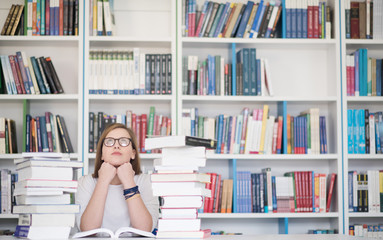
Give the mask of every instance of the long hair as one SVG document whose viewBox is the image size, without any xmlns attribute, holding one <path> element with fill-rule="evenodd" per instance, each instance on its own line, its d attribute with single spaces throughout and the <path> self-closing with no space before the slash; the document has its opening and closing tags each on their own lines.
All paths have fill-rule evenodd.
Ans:
<svg viewBox="0 0 383 240">
<path fill-rule="evenodd" d="M 102 155 L 103 142 L 106 137 L 112 130 L 120 128 L 125 129 L 129 134 L 132 140 L 131 142 L 132 146 L 132 147 L 136 152 L 135 157 L 136 158 L 131 160 L 132 167 L 135 172 L 135 176 L 141 173 L 140 160 L 139 151 L 137 148 L 137 140 L 135 135 L 133 131 L 129 128 L 128 128 L 124 125 L 119 123 L 115 123 L 110 125 L 105 129 L 100 137 L 97 145 L 97 149 L 95 161 L 95 165 L 94 172 L 92 176 L 95 178 L 98 178 L 98 172 L 103 162 L 101 159 Z"/>
</svg>

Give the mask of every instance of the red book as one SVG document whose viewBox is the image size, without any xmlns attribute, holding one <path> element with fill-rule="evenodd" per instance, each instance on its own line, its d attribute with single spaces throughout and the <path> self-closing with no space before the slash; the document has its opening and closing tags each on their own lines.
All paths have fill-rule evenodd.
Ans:
<svg viewBox="0 0 383 240">
<path fill-rule="evenodd" d="M 208 213 L 212 213 L 213 211 L 214 198 L 215 194 L 217 179 L 217 174 L 215 173 L 211 173 L 211 196 L 212 197 L 208 198 L 208 207 L 207 211 Z"/>
<path fill-rule="evenodd" d="M 219 195 L 220 197 L 221 183 L 221 175 L 219 174 L 217 174 L 216 185 L 214 200 L 214 208 L 213 206 L 214 211 L 212 212 L 217 213 L 218 213 L 218 210 L 220 202 L 219 199 L 220 199 Z"/>
<path fill-rule="evenodd" d="M 20 82 L 20 87 L 22 91 L 22 94 L 26 94 L 26 92 L 24 84 L 24 80 L 23 80 L 20 68 L 18 61 L 18 59 L 16 55 L 14 55 L 15 65 L 17 73 L 18 78 Z"/>
<path fill-rule="evenodd" d="M 46 0 L 45 3 L 45 35 L 52 35 L 54 34 L 50 34 L 50 0 Z"/>
<path fill-rule="evenodd" d="M 195 35 L 193 36 L 197 37 L 199 36 L 202 26 L 206 10 L 205 8 L 205 12 L 202 11 L 200 15 L 200 16 L 197 26 L 197 30 L 196 28 Z"/>
<path fill-rule="evenodd" d="M 23 94 L 21 87 L 21 86 L 18 73 L 16 67 L 15 58 L 17 58 L 13 55 L 8 55 L 12 71 L 13 76 L 15 83 L 18 95 L 19 94 Z"/>
<path fill-rule="evenodd" d="M 351 73 L 350 74 L 350 79 L 351 85 L 350 89 L 351 93 L 351 96 L 355 96 L 355 68 L 356 67 L 352 66 L 350 68 Z"/>
<path fill-rule="evenodd" d="M 141 144 L 140 146 L 140 134 L 141 126 L 140 128 L 141 124 L 141 117 L 142 116 L 138 115 L 136 117 L 136 132 L 135 132 L 137 140 L 137 145 L 139 145 L 135 147 L 138 149 L 136 150 L 140 152 L 141 149 L 140 148 Z"/>
<path fill-rule="evenodd" d="M 308 5 L 307 16 L 308 14 L 307 19 L 307 24 L 308 38 L 313 38 L 313 7 L 312 5 Z"/>
<path fill-rule="evenodd" d="M 63 34 L 63 27 L 64 23 L 63 25 L 64 15 L 64 7 L 63 0 L 59 0 L 59 35 L 62 36 Z"/>
<path fill-rule="evenodd" d="M 45 112 L 46 128 L 47 133 L 48 143 L 49 152 L 53 152 L 53 146 L 52 131 L 52 127 L 50 126 L 52 126 L 50 121 L 50 117 L 51 113 L 49 112 Z"/>
<path fill-rule="evenodd" d="M 336 178 L 336 174 L 332 172 L 331 177 L 329 176 L 330 179 L 329 180 L 328 195 L 326 207 L 326 212 L 330 212 L 331 203 L 333 192 L 334 187 Z"/>
<path fill-rule="evenodd" d="M 294 172 L 295 178 L 296 197 L 297 207 L 297 212 L 302 212 L 302 203 L 301 199 L 302 195 L 301 180 L 301 176 L 300 172 L 296 172 L 298 171 Z"/>
<path fill-rule="evenodd" d="M 317 38 L 319 37 L 318 33 L 319 35 L 319 6 L 314 6 L 313 9 L 313 38 Z"/>
<path fill-rule="evenodd" d="M 313 173 L 314 172 L 310 171 L 308 173 L 309 180 L 308 178 L 309 188 L 309 212 L 313 212 Z"/>
<path fill-rule="evenodd" d="M 351 2 L 350 19 L 350 25 L 351 38 L 354 39 L 358 39 L 360 38 L 359 23 L 359 2 Z"/>
<path fill-rule="evenodd" d="M 349 64 L 351 63 L 347 62 L 346 72 L 347 86 L 347 96 L 352 96 L 351 93 L 351 67 Z M 348 59 L 349 59 L 349 57 L 345 57 Z"/>
<path fill-rule="evenodd" d="M 141 118 L 140 133 L 140 151 L 141 153 L 145 153 L 145 140 L 147 132 L 147 115 L 145 114 L 143 114 L 139 117 Z"/>
<path fill-rule="evenodd" d="M 277 144 L 277 154 L 282 154 L 282 140 L 283 124 L 283 118 L 282 116 L 278 116 L 278 127 Z"/>
<path fill-rule="evenodd" d="M 172 118 L 168 118 L 167 121 L 167 127 L 166 136 L 172 135 L 171 134 L 172 124 L 171 119 Z"/>
<path fill-rule="evenodd" d="M 307 212 L 308 207 L 307 206 L 307 183 L 306 172 L 302 171 L 301 173 L 301 177 L 302 193 L 302 212 Z"/>
<path fill-rule="evenodd" d="M 204 207 L 203 211 L 204 213 L 208 213 L 209 203 L 209 197 L 204 197 Z M 211 183 L 206 183 L 205 187 L 206 189 L 210 189 L 211 190 L 212 181 L 209 182 Z M 210 175 L 210 179 L 212 180 L 212 173 L 206 173 Z"/>
</svg>

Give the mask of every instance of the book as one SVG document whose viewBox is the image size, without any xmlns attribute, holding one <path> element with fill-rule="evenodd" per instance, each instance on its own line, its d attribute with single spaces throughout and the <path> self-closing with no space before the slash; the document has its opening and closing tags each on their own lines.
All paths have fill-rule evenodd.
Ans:
<svg viewBox="0 0 383 240">
<path fill-rule="evenodd" d="M 211 236 L 211 230 L 209 229 L 204 229 L 206 230 L 194 231 L 181 231 L 183 232 L 177 231 L 158 231 L 156 237 L 157 238 L 183 238 L 187 239 L 192 238 L 207 238 Z"/>
<path fill-rule="evenodd" d="M 49 213 L 79 213 L 80 209 L 80 205 L 74 204 L 51 204 L 47 205 L 40 204 L 42 205 L 19 205 L 13 206 L 13 213 L 16 214 L 21 214 L 26 213 L 31 214 L 40 213 L 38 214 Z"/>
<path fill-rule="evenodd" d="M 73 239 L 85 237 L 90 236 L 96 234 L 108 235 L 112 238 L 119 238 L 127 234 L 135 234 L 141 236 L 153 238 L 157 237 L 156 236 L 149 232 L 144 231 L 130 227 L 122 227 L 113 232 L 106 228 L 100 228 L 82 232 L 77 233 L 72 236 Z"/>
<path fill-rule="evenodd" d="M 18 225 L 16 228 L 14 236 L 19 237 L 31 239 L 66 239 L 68 238 L 70 233 L 71 227 L 67 226 L 62 227 L 58 226 L 23 226 Z"/>
<path fill-rule="evenodd" d="M 146 150 L 150 150 L 158 148 L 171 147 L 195 146 L 201 146 L 215 149 L 217 146 L 217 141 L 215 140 L 202 138 L 187 136 L 164 136 L 162 137 L 158 137 L 146 138 L 145 141 L 145 148 Z"/>
<path fill-rule="evenodd" d="M 51 203 L 58 204 L 69 204 L 71 203 L 70 194 L 65 193 L 67 194 L 57 195 L 43 195 L 45 196 L 37 195 L 15 195 L 17 204 L 23 205 L 40 204 L 53 204 Z"/>
<path fill-rule="evenodd" d="M 48 180 L 32 179 L 29 179 L 21 181 L 20 180 L 15 183 L 15 188 L 32 188 L 34 187 L 39 188 L 43 187 L 48 188 L 50 187 L 55 188 L 77 188 L 78 184 L 77 181 L 73 180 Z"/>
<path fill-rule="evenodd" d="M 17 170 L 28 167 L 63 167 L 76 168 L 80 168 L 83 166 L 83 162 L 77 161 L 73 161 L 47 160 L 28 160 L 30 161 L 25 161 L 16 165 L 16 170 Z"/>
<path fill-rule="evenodd" d="M 161 218 L 164 219 L 196 219 L 198 215 L 197 209 L 195 208 L 161 208 Z"/>
<path fill-rule="evenodd" d="M 152 174 L 151 175 L 151 181 L 154 182 L 187 182 L 191 181 L 204 182 L 210 182 L 210 176 L 209 174 L 197 173 L 178 173 L 170 174 L 172 173 L 166 174 L 168 173 L 164 174 L 154 173 Z"/>
<path fill-rule="evenodd" d="M 18 169 L 18 181 L 26 180 L 27 179 L 43 179 L 50 180 L 48 179 L 63 180 L 72 180 L 73 176 L 73 172 L 72 168 L 66 167 L 68 168 L 54 167 L 27 167 L 22 169 Z"/>
<path fill-rule="evenodd" d="M 65 226 L 74 227 L 75 221 L 75 214 L 20 214 L 19 216 L 18 225 L 21 226 Z"/>
<path fill-rule="evenodd" d="M 159 219 L 158 222 L 158 227 L 159 231 L 199 231 L 200 229 L 201 223 L 201 219 Z"/>
<path fill-rule="evenodd" d="M 201 196 L 163 196 L 161 197 L 160 198 L 160 207 L 163 208 L 199 208 L 202 206 L 203 202 L 203 197 Z"/>
</svg>

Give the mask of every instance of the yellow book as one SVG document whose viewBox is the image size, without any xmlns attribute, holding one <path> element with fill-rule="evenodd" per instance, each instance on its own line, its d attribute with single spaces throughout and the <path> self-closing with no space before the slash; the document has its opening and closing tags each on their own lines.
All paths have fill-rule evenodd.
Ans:
<svg viewBox="0 0 383 240">
<path fill-rule="evenodd" d="M 261 135 L 261 139 L 260 143 L 259 154 L 264 154 L 264 146 L 265 140 L 264 142 L 265 137 L 266 127 L 268 115 L 269 107 L 268 105 L 264 105 L 263 110 L 262 126 Z"/>
<path fill-rule="evenodd" d="M 286 125 L 287 123 L 287 153 L 290 154 L 291 154 L 292 147 L 291 144 L 291 125 L 290 127 L 291 123 L 290 116 L 291 115 L 287 114 Z"/>
<path fill-rule="evenodd" d="M 226 213 L 231 213 L 232 211 L 232 207 L 233 191 L 233 179 L 228 179 L 227 196 L 226 209 Z"/>
<path fill-rule="evenodd" d="M 235 9 L 231 20 L 226 23 L 229 24 L 224 36 L 222 37 L 229 38 L 230 38 L 232 32 L 236 21 L 239 16 L 240 13 L 243 6 L 243 3 L 237 3 L 237 5 Z"/>
<path fill-rule="evenodd" d="M 227 209 L 227 202 L 228 186 L 228 179 L 224 179 L 223 181 L 222 194 L 221 209 L 221 213 L 226 213 Z"/>
</svg>

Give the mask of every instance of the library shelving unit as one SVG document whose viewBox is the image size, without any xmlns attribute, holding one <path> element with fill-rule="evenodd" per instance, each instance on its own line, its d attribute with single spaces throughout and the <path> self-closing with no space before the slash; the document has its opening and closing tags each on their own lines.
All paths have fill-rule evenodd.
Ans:
<svg viewBox="0 0 383 240">
<path fill-rule="evenodd" d="M 199 116 L 215 117 L 220 114 L 239 115 L 244 107 L 248 107 L 250 112 L 255 108 L 263 108 L 264 103 L 269 105 L 269 114 L 274 116 L 290 114 L 297 117 L 302 111 L 315 107 L 320 109 L 320 115 L 326 117 L 329 150 L 328 154 L 313 155 L 291 154 L 259 155 L 225 154 L 208 154 L 206 167 L 200 171 L 207 172 L 214 172 L 222 175 L 222 179 L 231 178 L 235 180 L 237 171 L 248 171 L 259 173 L 264 168 L 271 168 L 272 176 L 283 176 L 284 172 L 295 171 L 314 171 L 318 173 L 336 173 L 338 178 L 343 176 L 342 168 L 341 141 L 341 128 L 340 61 L 340 37 L 338 24 L 333 24 L 333 34 L 332 39 L 253 39 L 231 38 L 207 38 L 183 37 L 179 23 L 177 30 L 178 76 L 178 100 L 177 111 L 178 133 L 182 133 L 182 109 L 197 108 Z M 266 58 L 270 66 L 271 80 L 275 96 L 210 96 L 182 95 L 182 57 L 197 56 L 199 60 L 206 59 L 208 55 L 219 55 L 225 59 L 225 63 L 234 63 L 238 51 L 243 48 L 256 48 L 257 59 Z M 204 213 L 199 215 L 202 219 L 202 228 L 210 228 L 214 231 L 237 232 L 248 234 L 306 233 L 310 229 L 316 228 L 327 229 L 336 229 L 343 233 L 343 198 L 342 181 L 336 180 L 335 200 L 331 212 L 325 213 L 237 213 L 234 205 L 234 213 Z M 331 0 L 326 2 L 332 9 L 334 23 L 339 23 L 339 2 Z M 182 23 L 182 6 L 178 3 L 177 14 L 177 22 Z M 202 6 L 204 1 L 197 0 L 197 6 Z M 248 1 L 235 1 L 245 3 Z M 216 0 L 220 3 L 225 1 Z"/>
<path fill-rule="evenodd" d="M 63 116 L 67 126 L 74 152 L 70 154 L 70 158 L 74 160 L 82 160 L 80 156 L 83 146 L 80 140 L 83 134 L 81 130 L 83 105 L 82 104 L 82 78 L 83 74 L 82 69 L 82 45 L 83 41 L 82 26 L 83 16 L 79 14 L 80 31 L 78 36 L 0 36 L 0 55 L 15 55 L 17 51 L 24 51 L 28 57 L 34 56 L 38 57 L 42 56 L 51 58 L 64 90 L 64 94 L 28 95 L 8 95 L 4 94 L 0 95 L 0 102 L 1 116 L 15 120 L 16 126 L 18 154 L 4 154 L 0 155 L 0 168 L 15 171 L 15 167 L 12 160 L 16 158 L 21 158 L 21 152 L 24 151 L 23 134 L 23 125 L 25 125 L 25 114 L 29 113 L 33 116 L 43 116 L 46 111 Z M 13 0 L 0 2 L 0 21 L 2 25 L 4 23 L 12 4 L 25 4 L 24 0 Z M 16 226 L 18 215 L 8 214 L 0 214 L 0 225 L 3 227 Z M 83 5 L 81 0 L 79 3 L 79 11 L 83 11 Z"/>
<path fill-rule="evenodd" d="M 347 86 L 346 55 L 350 54 L 361 48 L 368 48 L 368 57 L 379 59 L 383 58 L 383 40 L 369 39 L 346 39 L 345 33 L 345 7 L 342 1 L 340 9 L 341 9 L 341 28 L 342 70 L 342 103 L 343 119 L 342 123 L 343 129 L 343 155 L 344 177 L 343 181 L 344 189 L 344 228 L 345 234 L 349 234 L 349 226 L 356 224 L 370 224 L 375 225 L 379 223 L 383 220 L 383 213 L 359 212 L 349 212 L 348 208 L 349 203 L 347 198 L 349 190 L 348 181 L 348 171 L 367 172 L 367 170 L 382 170 L 383 154 L 348 154 L 347 130 L 347 109 L 368 109 L 371 114 L 379 111 L 383 111 L 383 97 L 379 96 L 347 96 Z"/>
<path fill-rule="evenodd" d="M 143 114 L 149 115 L 149 110 L 151 106 L 155 107 L 156 114 L 160 114 L 172 118 L 172 133 L 175 134 L 176 130 L 176 85 L 172 84 L 172 94 L 166 95 L 103 95 L 89 94 L 89 54 L 90 50 L 118 50 L 131 51 L 135 48 L 139 48 L 140 53 L 151 54 L 159 54 L 172 53 L 172 83 L 176 82 L 176 38 L 175 33 L 176 23 L 175 18 L 176 14 L 175 1 L 167 0 L 155 1 L 157 0 L 149 0 L 147 1 L 114 1 L 114 15 L 116 23 L 114 30 L 113 36 L 93 36 L 89 32 L 89 28 L 85 26 L 84 53 L 84 84 L 83 88 L 84 94 L 84 108 L 83 117 L 84 121 L 83 128 L 84 136 L 83 140 L 84 144 L 83 152 L 84 164 L 84 174 L 93 173 L 94 169 L 94 165 L 95 153 L 89 153 L 89 116 L 88 112 L 103 112 L 106 114 L 125 114 L 127 110 L 130 110 L 138 115 Z M 143 170 L 151 170 L 152 166 L 152 160 L 160 155 L 157 154 L 141 154 Z M 89 19 L 89 1 L 86 1 L 85 8 L 85 19 Z M 84 24 L 88 27 L 88 21 Z"/>
</svg>

